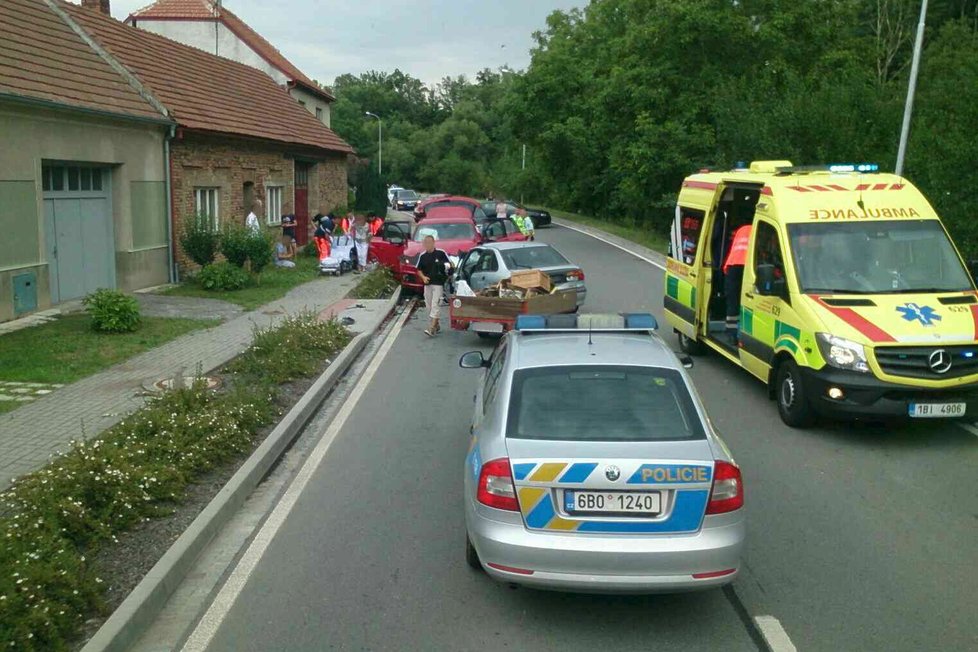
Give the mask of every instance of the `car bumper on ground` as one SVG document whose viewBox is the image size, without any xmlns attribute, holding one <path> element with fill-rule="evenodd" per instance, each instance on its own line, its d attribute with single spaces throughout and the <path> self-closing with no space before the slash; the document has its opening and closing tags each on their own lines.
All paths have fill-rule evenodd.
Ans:
<svg viewBox="0 0 978 652">
<path fill-rule="evenodd" d="M 966 403 L 965 417 L 978 414 L 978 385 L 973 384 L 941 389 L 920 388 L 880 380 L 872 375 L 833 369 L 826 367 L 820 370 L 801 368 L 802 382 L 814 410 L 821 415 L 829 417 L 856 418 L 860 417 L 877 418 L 909 418 L 910 405 L 916 403 Z M 829 392 L 834 388 L 841 390 L 844 395 L 839 399 L 830 398 Z"/>
<path fill-rule="evenodd" d="M 746 525 L 743 510 L 723 515 L 707 516 L 699 532 L 686 535 L 587 535 L 568 533 L 541 533 L 527 530 L 522 523 L 504 522 L 480 514 L 491 509 L 471 505 L 466 516 L 468 535 L 487 573 L 494 579 L 538 588 L 579 592 L 650 593 L 694 591 L 722 586 L 732 581 L 738 573 L 746 534 Z"/>
</svg>

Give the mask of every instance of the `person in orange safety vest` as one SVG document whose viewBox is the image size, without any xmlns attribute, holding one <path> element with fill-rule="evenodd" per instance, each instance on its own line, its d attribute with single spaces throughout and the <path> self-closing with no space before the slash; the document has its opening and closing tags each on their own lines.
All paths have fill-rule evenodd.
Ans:
<svg viewBox="0 0 978 652">
<path fill-rule="evenodd" d="M 735 232 L 722 268 L 724 274 L 726 306 L 726 329 L 732 343 L 736 345 L 738 336 L 743 278 L 752 227 L 748 224 L 738 228 Z"/>
<path fill-rule="evenodd" d="M 371 212 L 368 216 L 368 224 L 371 235 L 376 236 L 380 230 L 384 222 L 382 218 Z"/>
</svg>

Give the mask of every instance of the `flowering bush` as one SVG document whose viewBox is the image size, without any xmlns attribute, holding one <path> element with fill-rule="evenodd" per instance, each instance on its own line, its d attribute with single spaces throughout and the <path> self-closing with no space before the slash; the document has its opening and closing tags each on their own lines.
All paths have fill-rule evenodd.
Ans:
<svg viewBox="0 0 978 652">
<path fill-rule="evenodd" d="M 181 499 L 188 484 L 203 473 L 250 450 L 257 429 L 271 421 L 275 412 L 268 386 L 317 372 L 326 356 L 332 356 L 350 340 L 350 334 L 335 321 L 319 322 L 310 314 L 287 319 L 276 328 L 256 332 L 254 346 L 228 369 L 229 392 L 215 393 L 201 385 L 169 391 L 91 441 L 76 441 L 68 452 L 41 469 L 17 480 L 10 489 L 0 494 L 0 650 L 62 650 L 70 647 L 81 625 L 103 606 L 101 582 L 85 559 L 117 534 L 144 520 L 166 514 Z"/>
</svg>

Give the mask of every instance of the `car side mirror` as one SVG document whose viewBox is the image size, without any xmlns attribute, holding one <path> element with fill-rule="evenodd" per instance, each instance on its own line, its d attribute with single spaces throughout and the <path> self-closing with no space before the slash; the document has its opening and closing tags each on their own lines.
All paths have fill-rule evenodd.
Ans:
<svg viewBox="0 0 978 652">
<path fill-rule="evenodd" d="M 693 359 L 689 355 L 683 354 L 679 354 L 679 360 L 684 369 L 691 369 L 694 367 L 694 363 Z"/>
<path fill-rule="evenodd" d="M 464 354 L 460 357 L 459 364 L 460 367 L 466 369 L 476 369 L 490 366 L 489 363 L 484 357 L 481 351 L 471 351 Z"/>
</svg>

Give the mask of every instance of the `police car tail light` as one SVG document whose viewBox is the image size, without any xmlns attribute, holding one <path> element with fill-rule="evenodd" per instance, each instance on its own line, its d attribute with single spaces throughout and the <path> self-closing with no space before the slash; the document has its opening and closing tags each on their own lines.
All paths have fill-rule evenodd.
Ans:
<svg viewBox="0 0 978 652">
<path fill-rule="evenodd" d="M 722 461 L 717 461 L 715 465 L 713 484 L 708 505 L 705 514 L 720 514 L 730 512 L 742 508 L 744 503 L 742 479 L 740 470 L 736 465 Z"/>
<path fill-rule="evenodd" d="M 510 461 L 506 458 L 501 458 L 484 463 L 481 469 L 478 486 L 477 499 L 480 503 L 494 508 L 511 511 L 519 511 L 519 505 L 516 497 L 516 493 L 510 468 Z"/>
</svg>

